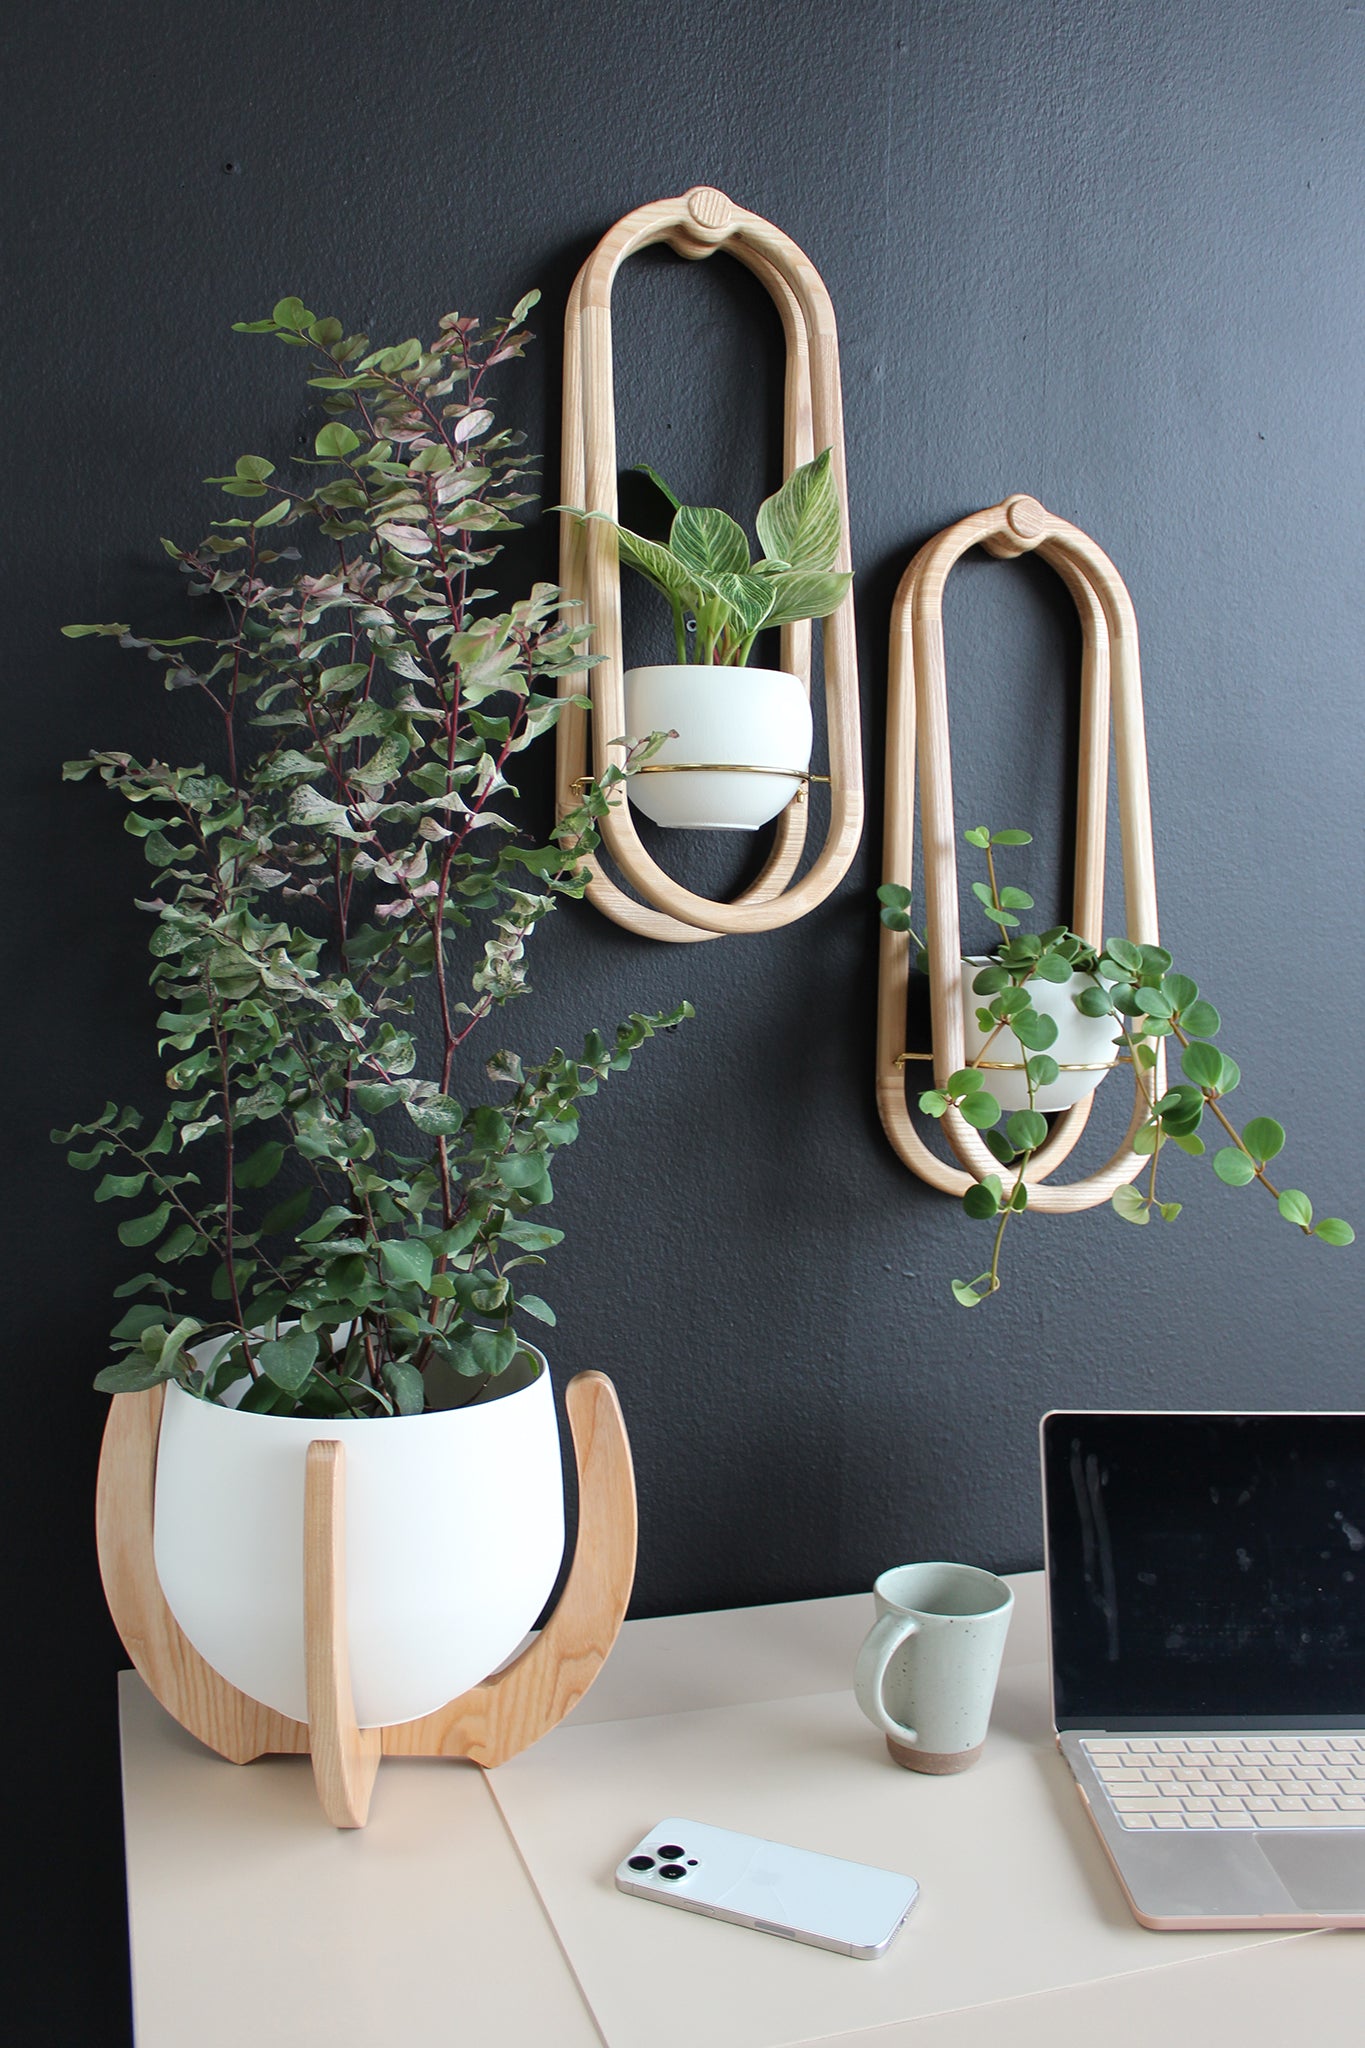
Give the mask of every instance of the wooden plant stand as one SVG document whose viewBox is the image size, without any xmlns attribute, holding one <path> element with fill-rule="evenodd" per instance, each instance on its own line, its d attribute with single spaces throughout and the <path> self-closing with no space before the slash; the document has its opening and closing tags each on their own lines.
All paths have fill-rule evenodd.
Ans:
<svg viewBox="0 0 1365 2048">
<path fill-rule="evenodd" d="M 836 568 L 851 569 L 837 331 L 828 292 L 810 261 L 784 233 L 711 187 L 697 187 L 684 196 L 644 205 L 623 218 L 601 241 L 575 278 L 566 313 L 562 495 L 566 505 L 618 516 L 611 312 L 611 287 L 622 261 L 640 249 L 663 241 L 688 260 L 705 259 L 722 246 L 762 281 L 778 308 L 786 343 L 783 455 L 784 477 L 828 446 L 840 501 L 841 539 Z M 863 783 L 852 590 L 823 629 L 831 805 L 826 843 L 806 875 L 791 885 L 804 846 L 807 815 L 804 787 L 780 815 L 770 856 L 758 879 L 731 904 L 716 902 L 688 891 L 664 872 L 641 845 L 623 792 L 601 824 L 604 848 L 643 903 L 628 894 L 592 859 L 588 898 L 606 915 L 639 935 L 689 943 L 728 933 L 765 931 L 792 922 L 822 902 L 847 871 L 862 833 Z M 615 532 L 600 520 L 581 521 L 566 511 L 561 526 L 560 580 L 570 622 L 590 621 L 599 667 L 563 679 L 561 695 L 591 692 L 592 717 L 574 708 L 558 724 L 557 814 L 561 819 L 579 803 L 582 778 L 604 774 L 625 731 L 619 559 Z M 809 621 L 781 629 L 781 665 L 810 687 L 811 629 Z"/>
<path fill-rule="evenodd" d="M 634 1573 L 638 1521 L 629 1444 L 612 1382 L 596 1371 L 572 1379 L 565 1394 L 580 1484 L 578 1532 L 572 1567 L 558 1603 L 539 1635 L 512 1663 L 456 1699 L 414 1722 L 359 1730 L 352 1701 L 346 1634 L 344 1532 L 344 1448 L 333 1439 L 308 1446 L 305 1479 L 305 1621 L 309 1718 L 306 1724 L 269 1709 L 226 1682 L 194 1649 L 172 1615 L 157 1580 L 153 1551 L 154 1482 L 163 1390 L 115 1396 L 104 1435 L 97 1488 L 97 1541 L 102 1578 L 111 1614 L 135 1667 L 161 1705 L 199 1740 L 232 1762 L 245 1763 L 265 1753 L 310 1754 L 320 1800 L 329 1821 L 339 1828 L 364 1827 L 380 1758 L 385 1755 L 467 1758 L 487 1769 L 508 1760 L 552 1729 L 587 1692 L 615 1641 L 626 1611 Z"/>
<path fill-rule="evenodd" d="M 925 872 L 924 933 L 929 962 L 934 1087 L 965 1065 L 957 861 L 942 619 L 943 588 L 952 566 L 975 544 L 1006 560 L 1034 550 L 1058 572 L 1078 610 L 1083 636 L 1073 929 L 1091 945 L 1102 945 L 1110 709 L 1112 701 L 1122 843 L 1127 937 L 1136 944 L 1158 944 L 1151 820 L 1136 618 L 1129 594 L 1113 563 L 1087 534 L 1020 494 L 960 521 L 932 538 L 912 560 L 899 586 L 893 610 L 889 689 L 883 882 L 911 885 L 915 796 L 918 783 Z M 945 1163 L 926 1146 L 912 1122 L 907 1084 L 906 1013 L 911 963 L 909 934 L 882 928 L 880 939 L 877 1087 L 879 1109 L 887 1136 L 906 1166 L 937 1189 L 959 1195 L 999 1167 L 979 1135 L 951 1108 L 941 1121 L 959 1166 Z M 1135 1073 L 1135 1101 L 1128 1132 L 1106 1166 L 1077 1181 L 1052 1187 L 1047 1179 L 1072 1151 L 1090 1115 L 1091 1095 L 1062 1113 L 1026 1170 L 1030 1210 L 1059 1214 L 1096 1206 L 1138 1173 L 1144 1162 L 1131 1143 L 1148 1110 L 1143 1077 Z M 1164 1046 L 1157 1040 L 1157 1064 L 1145 1081 L 1154 1098 L 1164 1091 Z"/>
</svg>

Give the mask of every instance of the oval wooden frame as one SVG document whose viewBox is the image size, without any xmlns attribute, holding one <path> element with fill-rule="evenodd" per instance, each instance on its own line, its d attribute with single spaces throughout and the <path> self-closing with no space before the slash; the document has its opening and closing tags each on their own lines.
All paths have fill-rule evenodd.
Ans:
<svg viewBox="0 0 1365 2048">
<path fill-rule="evenodd" d="M 780 230 L 711 187 L 697 187 L 683 196 L 642 206 L 623 218 L 599 243 L 576 277 L 566 312 L 561 490 L 565 504 L 616 518 L 618 512 L 611 314 L 611 285 L 623 260 L 646 246 L 663 241 L 688 260 L 704 259 L 723 247 L 762 281 L 779 309 L 786 345 L 783 451 L 784 477 L 828 445 L 840 500 L 841 536 L 836 567 L 851 570 L 837 329 L 827 289 L 803 252 Z M 823 638 L 831 796 L 830 822 L 824 847 L 802 880 L 789 887 L 805 844 L 807 812 L 804 787 L 780 815 L 770 856 L 756 881 L 731 903 L 715 902 L 682 888 L 644 850 L 623 792 L 602 821 L 602 845 L 644 903 L 629 895 L 592 858 L 587 896 L 605 915 L 641 936 L 688 943 L 732 933 L 765 931 L 793 922 L 823 901 L 846 873 L 861 838 L 864 804 L 852 589 L 824 624 Z M 591 620 L 598 666 L 587 673 L 592 715 L 575 708 L 562 714 L 558 725 L 556 805 L 560 820 L 578 804 L 581 778 L 604 775 L 625 727 L 619 560 L 615 532 L 601 520 L 582 520 L 562 514 L 560 576 L 568 620 Z M 781 629 L 782 667 L 800 676 L 810 694 L 810 621 Z M 568 676 L 560 695 L 583 694 L 584 677 Z"/>
<path fill-rule="evenodd" d="M 302 1723 L 261 1704 L 224 1680 L 189 1642 L 164 1599 L 154 1563 L 154 1489 L 164 1387 L 114 1397 L 103 1439 L 96 1494 L 97 1548 L 110 1615 L 137 1670 L 162 1707 L 210 1749 L 238 1764 L 267 1753 L 310 1754 L 323 1813 L 338 1828 L 364 1827 L 382 1755 L 466 1758 L 486 1769 L 508 1760 L 555 1727 L 589 1689 L 616 1639 L 628 1606 L 636 1560 L 637 1514 L 629 1441 L 611 1380 L 594 1370 L 573 1377 L 565 1395 L 578 1472 L 580 1515 L 572 1565 L 555 1608 L 534 1640 L 492 1676 L 418 1721 L 360 1730 L 352 1702 L 345 1616 L 344 1449 L 337 1440 L 315 1440 L 306 1456 L 304 1535 L 305 1627 L 309 1721 Z"/>
<path fill-rule="evenodd" d="M 889 685 L 883 882 L 911 885 L 915 802 L 918 787 L 925 874 L 924 937 L 928 954 L 934 1086 L 965 1065 L 957 859 L 942 617 L 943 589 L 952 567 L 973 545 L 1006 560 L 1034 550 L 1057 571 L 1077 607 L 1083 635 L 1073 928 L 1092 945 L 1102 944 L 1110 713 L 1112 704 L 1122 844 L 1127 938 L 1138 944 L 1159 943 L 1137 624 L 1131 598 L 1113 563 L 1091 538 L 1026 495 L 1015 495 L 940 532 L 918 552 L 902 577 L 893 608 Z M 906 1166 L 937 1189 L 957 1196 L 1000 1167 L 978 1134 L 951 1108 L 941 1122 L 959 1166 L 940 1160 L 922 1140 L 912 1120 L 904 1055 L 911 956 L 910 935 L 883 927 L 880 936 L 877 1077 L 878 1107 L 886 1134 Z M 1031 1210 L 1062 1214 L 1098 1205 L 1137 1174 L 1145 1161 L 1131 1143 L 1148 1110 L 1147 1086 L 1155 1097 L 1165 1089 L 1164 1044 L 1157 1040 L 1157 1064 L 1148 1079 L 1136 1071 L 1134 1109 L 1125 1137 L 1107 1165 L 1080 1180 L 1052 1187 L 1047 1179 L 1073 1150 L 1089 1118 L 1093 1095 L 1061 1114 L 1025 1172 Z"/>
</svg>

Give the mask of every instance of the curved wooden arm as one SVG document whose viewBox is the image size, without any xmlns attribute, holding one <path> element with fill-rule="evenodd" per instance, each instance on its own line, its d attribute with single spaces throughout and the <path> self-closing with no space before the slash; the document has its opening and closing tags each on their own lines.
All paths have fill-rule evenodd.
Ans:
<svg viewBox="0 0 1365 2048">
<path fill-rule="evenodd" d="M 851 568 L 836 329 L 828 293 L 814 268 L 785 234 L 708 187 L 655 203 L 627 215 L 599 244 L 576 278 L 566 316 L 563 490 L 564 502 L 617 518 L 616 465 L 610 300 L 615 273 L 628 255 L 662 240 L 692 260 L 723 246 L 760 278 L 778 306 L 788 349 L 784 417 L 784 474 L 829 445 L 842 514 L 838 567 Z M 793 921 L 824 899 L 846 872 L 862 832 L 863 793 L 852 591 L 824 626 L 825 682 L 831 782 L 831 819 L 824 847 L 805 877 L 789 887 L 803 848 L 807 812 L 797 800 L 781 815 L 771 856 L 756 882 L 731 904 L 715 903 L 681 887 L 645 852 L 623 794 L 602 824 L 603 847 L 645 903 L 634 901 L 593 862 L 588 898 L 614 920 L 646 936 L 685 942 L 730 932 L 766 930 Z M 600 519 L 583 522 L 563 514 L 560 578 L 571 618 L 588 618 L 600 664 L 589 673 L 592 719 L 577 711 L 565 714 L 559 724 L 557 806 L 562 819 L 577 803 L 576 781 L 590 768 L 600 778 L 613 758 L 611 744 L 625 733 L 618 549 L 614 530 Z M 783 629 L 783 664 L 810 685 L 810 625 Z M 577 694 L 582 678 L 566 678 L 561 694 Z"/>
<path fill-rule="evenodd" d="M 491 1768 L 524 1750 L 555 1726 L 586 1693 L 603 1665 L 624 1620 L 634 1576 L 637 1540 L 637 1511 L 629 1444 L 612 1381 L 601 1372 L 584 1372 L 571 1380 L 565 1394 L 579 1478 L 579 1519 L 573 1564 L 558 1603 L 540 1633 L 509 1665 L 430 1716 L 383 1731 L 383 1753 L 466 1757 Z"/>
<path fill-rule="evenodd" d="M 1025 496 L 1015 496 L 946 528 L 922 548 L 904 573 L 893 608 L 887 743 L 884 881 L 911 885 L 915 794 L 918 785 L 925 874 L 925 941 L 928 954 L 935 1085 L 965 1064 L 955 825 L 942 620 L 943 587 L 954 564 L 975 544 L 1004 559 L 1036 549 L 1060 574 L 1082 618 L 1083 648 L 1074 927 L 1092 945 L 1102 941 L 1109 718 L 1113 707 L 1122 839 L 1127 934 L 1135 943 L 1159 943 L 1136 618 L 1129 595 L 1112 562 L 1090 537 Z M 940 1160 L 921 1139 L 910 1113 L 903 1055 L 911 954 L 908 935 L 881 929 L 877 1088 L 882 1123 L 895 1150 L 912 1171 L 944 1192 L 959 1194 L 999 1167 L 982 1140 L 953 1110 L 942 1121 L 959 1168 Z M 1138 1172 L 1143 1161 L 1131 1143 L 1147 1112 L 1143 1077 L 1135 1074 L 1135 1102 L 1125 1139 L 1105 1167 L 1075 1183 L 1051 1186 L 1047 1178 L 1072 1151 L 1090 1113 L 1091 1097 L 1063 1113 L 1025 1172 L 1031 1209 L 1051 1214 L 1095 1206 Z M 1145 1082 L 1155 1095 L 1164 1088 L 1164 1050 L 1158 1045 L 1158 1064 Z"/>
</svg>

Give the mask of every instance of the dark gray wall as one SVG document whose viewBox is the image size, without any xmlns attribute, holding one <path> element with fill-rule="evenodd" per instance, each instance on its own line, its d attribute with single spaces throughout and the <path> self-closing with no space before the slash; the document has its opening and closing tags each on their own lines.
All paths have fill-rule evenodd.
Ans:
<svg viewBox="0 0 1365 2048">
<path fill-rule="evenodd" d="M 227 331 L 289 290 L 386 340 L 428 327 L 450 306 L 493 313 L 539 283 L 541 344 L 504 382 L 502 404 L 547 451 L 547 503 L 556 499 L 558 320 L 573 271 L 602 230 L 633 205 L 707 180 L 786 228 L 823 270 L 841 323 L 872 818 L 855 870 L 823 910 L 781 934 L 676 950 L 632 939 L 583 908 L 537 940 L 539 996 L 508 1021 L 528 1048 L 690 994 L 698 1020 L 611 1086 L 560 1176 L 557 1366 L 608 1366 L 629 1409 L 644 1513 L 638 1612 L 843 1592 L 915 1554 L 1036 1565 L 1033 1430 L 1051 1403 L 1358 1405 L 1359 1258 L 1295 1239 L 1264 1202 L 1177 1168 L 1191 1201 L 1177 1227 L 1134 1232 L 1105 1211 L 1020 1228 L 1005 1296 L 968 1316 L 946 1284 L 974 1267 L 983 1233 L 904 1171 L 881 1139 L 870 1091 L 887 607 L 904 561 L 933 530 L 1018 488 L 1094 533 L 1128 578 L 1143 630 L 1161 901 L 1168 939 L 1233 1022 L 1246 1102 L 1289 1123 L 1286 1176 L 1338 1212 L 1361 1217 L 1359 1035 L 1362 10 L 1321 0 L 925 0 L 854 7 L 640 0 L 194 8 L 143 0 L 8 10 L 3 181 L 8 209 L 6 781 L 8 953 L 6 1481 L 13 1738 L 10 1929 L 31 1960 L 7 2031 L 43 2043 L 120 2041 L 125 2026 L 112 1673 L 122 1659 L 99 1601 L 88 1523 L 102 1404 L 89 1392 L 123 1261 L 109 1220 L 45 1135 L 103 1099 L 154 1095 L 137 850 L 99 793 L 59 785 L 61 757 L 99 743 L 193 755 L 203 744 L 185 698 L 164 699 L 130 657 L 57 639 L 62 620 L 171 615 L 162 531 L 193 539 L 216 508 L 198 480 L 246 450 L 286 454 L 304 429 L 292 357 Z M 622 279 L 619 312 L 622 459 L 651 459 L 688 495 L 750 508 L 775 475 L 775 322 L 746 273 L 649 256 Z M 953 579 L 948 622 L 962 822 L 1031 823 L 1040 838 L 1021 867 L 1047 913 L 1063 914 L 1077 632 L 1048 571 L 972 560 Z M 516 552 L 518 574 L 554 574 L 550 520 Z M 727 878 L 721 850 L 675 849 L 681 872 Z"/>
</svg>

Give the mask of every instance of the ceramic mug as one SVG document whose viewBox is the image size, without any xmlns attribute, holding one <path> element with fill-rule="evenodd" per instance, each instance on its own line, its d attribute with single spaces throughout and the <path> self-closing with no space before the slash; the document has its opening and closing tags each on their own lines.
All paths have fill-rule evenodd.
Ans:
<svg viewBox="0 0 1365 2048">
<path fill-rule="evenodd" d="M 957 1563 L 919 1563 L 892 1568 L 880 1575 L 873 1589 L 878 1618 L 860 1650 L 855 1676 L 855 1695 L 862 1711 L 885 1735 L 890 1754 L 899 1765 L 924 1773 L 947 1774 L 967 1769 L 981 1752 L 988 1725 L 1014 1597 L 1009 1586 L 988 1571 Z"/>
</svg>

